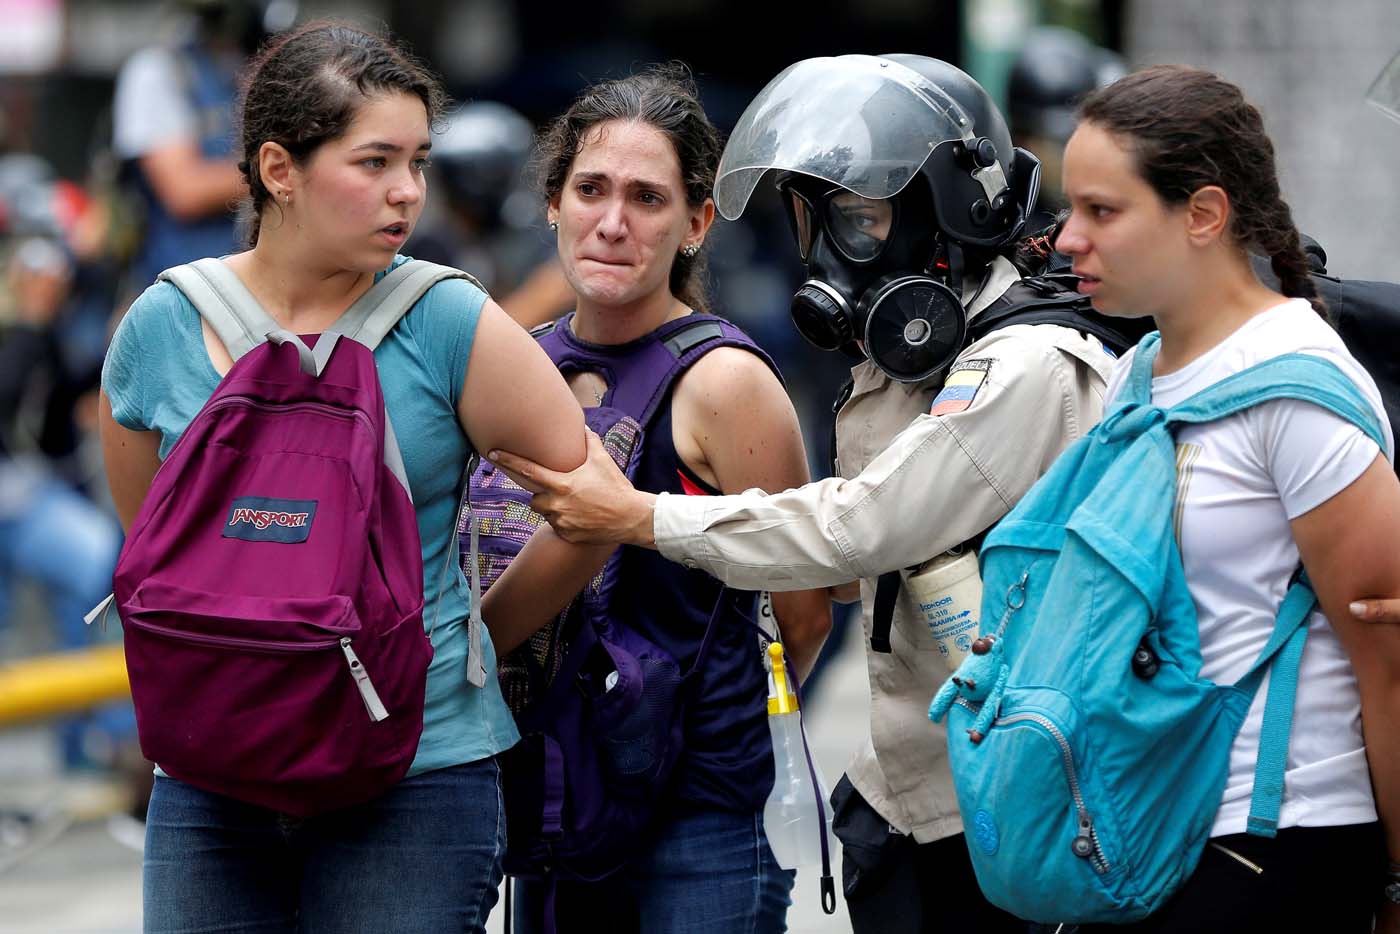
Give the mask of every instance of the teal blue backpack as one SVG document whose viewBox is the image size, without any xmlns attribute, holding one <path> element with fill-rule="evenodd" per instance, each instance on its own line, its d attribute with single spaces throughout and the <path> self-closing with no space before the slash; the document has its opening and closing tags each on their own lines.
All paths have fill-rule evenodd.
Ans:
<svg viewBox="0 0 1400 934">
<path fill-rule="evenodd" d="M 1383 432 L 1370 404 L 1336 366 L 1315 356 L 1287 354 L 1233 375 L 1167 410 L 1150 404 L 1151 369 L 1159 344 L 1155 333 L 1140 343 L 1120 401 L 1090 433 L 1066 451 L 983 543 L 982 639 L 930 705 L 931 719 L 946 718 L 951 767 L 979 886 L 990 901 L 1023 919 L 1044 922 L 1127 922 L 1145 917 L 1161 906 L 1193 872 L 1213 824 L 1227 778 L 1229 751 L 1266 671 L 1271 670 L 1248 831 L 1270 837 L 1276 832 L 1300 658 L 1316 596 L 1300 574 L 1280 606 L 1274 633 L 1247 674 L 1233 685 L 1203 680 L 1196 612 L 1187 588 L 1173 525 L 1176 484 L 1174 426 L 1214 420 L 1274 398 L 1296 398 L 1322 405 L 1359 426 L 1384 448 Z"/>
</svg>

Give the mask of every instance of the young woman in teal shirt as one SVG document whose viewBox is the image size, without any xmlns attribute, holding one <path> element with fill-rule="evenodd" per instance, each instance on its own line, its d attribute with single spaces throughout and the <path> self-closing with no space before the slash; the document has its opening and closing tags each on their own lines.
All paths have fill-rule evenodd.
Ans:
<svg viewBox="0 0 1400 934">
<path fill-rule="evenodd" d="M 562 470 L 581 464 L 585 451 L 581 409 L 543 351 L 483 293 L 461 279 L 438 284 L 411 309 L 374 353 L 414 496 L 425 570 L 425 620 L 435 620 L 422 740 L 409 775 L 394 788 L 369 803 L 302 820 L 203 791 L 158 773 L 148 815 L 143 885 L 145 930 L 358 930 L 424 932 L 482 930 L 500 880 L 505 827 L 495 756 L 519 738 L 493 675 L 478 689 L 467 682 L 469 591 L 460 574 L 440 576 L 453 533 L 459 481 L 471 449 L 524 450 Z M 253 206 L 252 248 L 222 259 L 270 315 L 293 333 L 320 333 L 401 258 L 397 255 L 422 211 L 431 127 L 445 100 L 436 79 L 389 42 L 351 27 L 319 22 L 278 38 L 252 63 L 241 115 L 244 172 Z M 120 519 L 130 527 L 160 463 L 233 363 L 222 344 L 175 286 L 159 282 L 136 300 L 114 335 L 104 371 L 101 431 L 109 481 Z M 487 674 L 494 675 L 494 653 L 486 639 Z"/>
</svg>

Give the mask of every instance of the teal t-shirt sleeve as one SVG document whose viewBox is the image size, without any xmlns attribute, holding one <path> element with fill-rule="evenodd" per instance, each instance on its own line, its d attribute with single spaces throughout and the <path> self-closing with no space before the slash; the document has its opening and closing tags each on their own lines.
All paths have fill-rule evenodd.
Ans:
<svg viewBox="0 0 1400 934">
<path fill-rule="evenodd" d="M 145 379 L 151 372 L 150 361 L 144 359 L 142 347 L 142 333 L 153 312 L 151 294 L 149 289 L 131 305 L 118 324 L 110 341 L 103 364 L 101 379 L 102 388 L 110 403 L 114 420 L 123 427 L 138 431 L 148 430 L 150 426 L 145 404 Z"/>
<path fill-rule="evenodd" d="M 442 391 L 455 409 L 459 404 L 476 328 L 488 295 L 464 279 L 449 279 L 436 284 L 422 299 L 420 345 L 434 377 L 443 380 Z"/>
</svg>

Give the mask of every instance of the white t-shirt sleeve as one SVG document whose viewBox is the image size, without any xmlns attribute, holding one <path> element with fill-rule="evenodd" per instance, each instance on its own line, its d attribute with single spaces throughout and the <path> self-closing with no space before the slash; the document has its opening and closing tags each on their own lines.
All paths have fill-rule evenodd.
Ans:
<svg viewBox="0 0 1400 934">
<path fill-rule="evenodd" d="M 1245 416 L 1255 422 L 1256 436 L 1261 446 L 1260 457 L 1275 482 L 1281 503 L 1289 520 L 1293 520 L 1322 504 L 1354 483 L 1377 457 L 1381 449 L 1369 436 L 1348 420 L 1320 406 L 1299 400 L 1281 399 L 1259 405 Z"/>
<path fill-rule="evenodd" d="M 1104 403 L 1105 411 L 1116 402 L 1130 372 L 1137 348 L 1133 346 L 1115 362 L 1104 392 Z"/>
<path fill-rule="evenodd" d="M 166 144 L 198 137 L 198 117 L 185 92 L 187 80 L 173 50 L 156 47 L 137 51 L 121 69 L 115 89 L 113 121 L 113 145 L 118 156 L 125 159 L 140 157 Z"/>
</svg>

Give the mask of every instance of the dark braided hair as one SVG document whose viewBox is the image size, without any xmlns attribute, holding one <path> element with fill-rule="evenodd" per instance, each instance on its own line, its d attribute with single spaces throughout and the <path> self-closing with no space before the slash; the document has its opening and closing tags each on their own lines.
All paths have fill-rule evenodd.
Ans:
<svg viewBox="0 0 1400 934">
<path fill-rule="evenodd" d="M 611 121 L 635 121 L 654 127 L 669 139 L 676 153 L 688 206 L 699 209 L 711 194 L 722 147 L 720 136 L 700 105 L 697 87 L 688 68 L 680 62 L 651 66 L 639 74 L 598 84 L 584 90 L 574 103 L 542 133 L 539 143 L 539 185 L 550 202 L 560 196 L 574 160 L 583 147 L 585 137 L 593 128 Z M 707 310 L 705 294 L 706 253 L 703 249 L 690 259 L 679 253 L 674 257 L 669 277 L 671 293 L 697 312 Z"/>
<path fill-rule="evenodd" d="M 1264 129 L 1262 114 L 1245 99 L 1239 87 L 1210 72 L 1188 66 L 1162 65 L 1135 72 L 1089 95 L 1079 107 L 1079 117 L 1119 137 L 1133 154 L 1140 175 L 1168 205 L 1183 205 L 1200 188 L 1214 184 L 1226 191 L 1231 207 L 1229 234 L 1241 248 L 1267 255 L 1285 296 L 1307 298 L 1322 317 L 1328 318 L 1326 306 L 1317 293 L 1290 209 L 1280 193 L 1272 144 Z"/>
<path fill-rule="evenodd" d="M 449 102 L 437 77 L 397 43 L 347 24 L 320 20 L 273 38 L 247 66 L 238 114 L 243 158 L 238 165 L 250 190 L 250 244 L 257 242 L 262 213 L 269 203 L 276 204 L 258 172 L 258 153 L 263 143 L 273 141 L 285 147 L 298 165 L 303 165 L 319 146 L 343 136 L 366 99 L 383 93 L 405 93 L 418 97 L 424 104 L 431 127 Z"/>
</svg>

